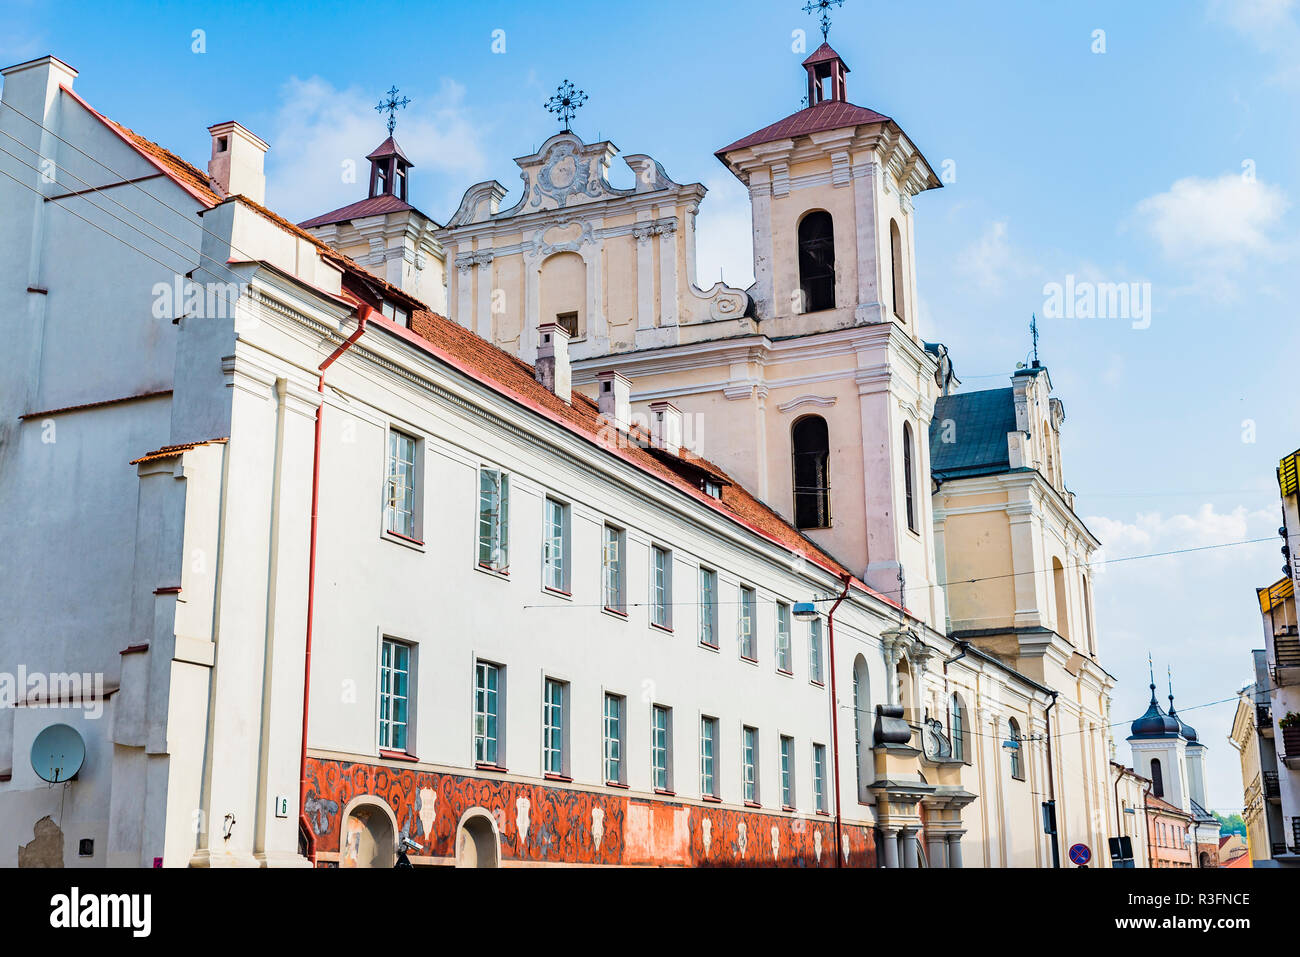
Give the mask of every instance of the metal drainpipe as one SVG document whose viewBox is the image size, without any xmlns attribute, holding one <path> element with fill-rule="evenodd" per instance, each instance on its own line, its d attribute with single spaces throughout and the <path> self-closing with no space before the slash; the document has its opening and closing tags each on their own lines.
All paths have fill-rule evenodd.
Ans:
<svg viewBox="0 0 1300 957">
<path fill-rule="evenodd" d="M 314 608 L 320 467 L 324 381 L 324 372 L 363 335 L 366 329 L 368 320 L 374 310 L 363 303 L 358 309 L 358 324 L 356 329 L 318 368 L 318 391 L 323 399 L 316 409 L 313 460 L 313 467 L 310 524 L 309 569 L 304 660 L 304 678 L 300 762 L 300 784 L 299 795 L 300 825 L 304 830 L 308 845 L 308 857 L 312 865 L 316 865 L 316 841 L 305 808 L 307 789 L 306 763 Z"/>
<path fill-rule="evenodd" d="M 1056 804 L 1054 790 L 1054 777 L 1052 751 L 1051 721 L 1050 714 L 1056 703 L 1058 692 L 1051 691 L 1052 701 L 1045 710 L 1049 797 L 1052 807 L 1056 833 L 1050 835 L 1052 839 L 1053 867 L 1060 868 L 1060 838 L 1061 823 L 1056 813 Z"/>
<path fill-rule="evenodd" d="M 1151 797 L 1153 789 L 1153 782 L 1149 782 L 1144 789 L 1144 795 L 1143 814 L 1146 833 L 1146 843 L 1148 854 L 1148 869 L 1155 868 L 1151 847 L 1151 832 L 1149 816 L 1150 811 L 1149 798 Z"/>
<path fill-rule="evenodd" d="M 832 742 L 834 757 L 835 803 L 835 855 L 837 868 L 843 867 L 842 840 L 842 817 L 841 808 L 842 798 L 838 738 L 838 711 L 834 641 L 834 614 L 849 591 L 852 576 L 845 574 L 842 579 L 844 583 L 844 588 L 827 615 L 828 626 L 829 662 L 831 678 L 831 708 Z"/>
</svg>

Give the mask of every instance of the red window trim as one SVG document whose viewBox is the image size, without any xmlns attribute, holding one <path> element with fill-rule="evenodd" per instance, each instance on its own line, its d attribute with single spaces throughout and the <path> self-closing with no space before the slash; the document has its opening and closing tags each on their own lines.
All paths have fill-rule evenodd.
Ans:
<svg viewBox="0 0 1300 957">
<path fill-rule="evenodd" d="M 391 529 L 387 529 L 386 534 L 403 541 L 418 545 L 422 547 L 426 544 L 424 541 L 408 536 Z"/>
<path fill-rule="evenodd" d="M 668 634 L 673 634 L 674 630 L 671 626 L 667 626 L 651 621 L 650 626 L 655 629 L 659 630 Z"/>
<path fill-rule="evenodd" d="M 779 675 L 787 677 L 793 677 L 793 670 L 788 670 L 782 669 L 778 667 L 775 672 Z"/>
<path fill-rule="evenodd" d="M 611 781 L 606 781 L 605 783 L 607 787 L 610 787 L 624 789 L 628 789 L 629 785 L 621 782 Z"/>
<path fill-rule="evenodd" d="M 753 664 L 758 665 L 758 659 L 749 657 L 743 654 L 739 655 L 740 660 Z"/>
<path fill-rule="evenodd" d="M 816 814 L 829 817 L 831 813 L 827 810 L 823 809 L 817 809 L 815 812 Z"/>
<path fill-rule="evenodd" d="M 605 605 L 607 606 L 603 606 L 603 611 L 621 618 L 625 620 L 629 619 L 629 614 L 627 611 Z"/>
<path fill-rule="evenodd" d="M 795 812 L 797 809 L 793 806 L 786 805 L 782 805 L 782 811 L 787 812 Z"/>
<path fill-rule="evenodd" d="M 763 807 L 760 803 L 747 800 L 744 802 L 744 806 L 748 808 L 753 808 L 757 809 Z"/>
<path fill-rule="evenodd" d="M 669 789 L 665 789 L 655 788 L 653 792 L 657 795 L 666 796 L 676 796 L 674 790 Z"/>
<path fill-rule="evenodd" d="M 544 775 L 544 779 L 552 781 L 558 781 L 568 783 L 572 783 L 572 777 L 561 774 L 546 772 Z"/>
<path fill-rule="evenodd" d="M 705 794 L 707 795 L 702 795 L 702 800 L 706 802 L 713 803 L 721 803 L 721 798 L 717 796 L 709 794 Z"/>
<path fill-rule="evenodd" d="M 701 639 L 698 643 L 698 646 L 715 652 L 720 650 L 720 646 L 717 644 L 712 644 Z"/>
<path fill-rule="evenodd" d="M 168 586 L 160 587 L 154 590 L 154 595 L 175 594 L 179 594 L 182 590 L 182 588 L 179 584 L 174 586 Z"/>
<path fill-rule="evenodd" d="M 379 752 L 380 757 L 385 759 L 412 762 L 418 762 L 418 757 L 410 752 L 390 750 L 381 748 Z"/>
<path fill-rule="evenodd" d="M 494 567 L 489 564 L 481 562 L 476 562 L 477 569 L 495 575 L 495 576 L 508 578 L 510 573 L 508 568 L 500 569 Z"/>
<path fill-rule="evenodd" d="M 571 592 L 544 585 L 542 591 L 568 598 L 572 598 L 573 597 Z"/>
<path fill-rule="evenodd" d="M 809 683 L 817 687 L 825 689 L 825 685 L 824 681 L 818 681 L 811 678 Z"/>
<path fill-rule="evenodd" d="M 475 765 L 476 770 L 480 770 L 498 772 L 504 773 L 508 772 L 508 768 L 499 765 L 483 762 L 477 762 Z"/>
</svg>

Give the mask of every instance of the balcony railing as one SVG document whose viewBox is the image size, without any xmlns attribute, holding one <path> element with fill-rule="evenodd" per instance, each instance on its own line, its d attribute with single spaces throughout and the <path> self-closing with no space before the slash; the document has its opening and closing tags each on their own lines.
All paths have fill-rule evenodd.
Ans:
<svg viewBox="0 0 1300 957">
<path fill-rule="evenodd" d="M 1270 705 L 1256 705 L 1256 726 L 1258 730 L 1272 730 L 1272 714 Z"/>
<path fill-rule="evenodd" d="M 1280 798 L 1280 793 L 1279 772 L 1264 771 L 1262 775 L 1263 779 L 1265 797 L 1269 799 L 1275 799 Z"/>
<path fill-rule="evenodd" d="M 1289 634 L 1275 635 L 1274 642 L 1274 658 L 1277 668 L 1300 668 L 1300 637 L 1296 637 L 1295 626 L 1290 626 Z"/>
<path fill-rule="evenodd" d="M 1294 816 L 1291 818 L 1292 830 L 1292 842 L 1291 851 L 1296 854 L 1300 854 L 1300 816 Z"/>
</svg>

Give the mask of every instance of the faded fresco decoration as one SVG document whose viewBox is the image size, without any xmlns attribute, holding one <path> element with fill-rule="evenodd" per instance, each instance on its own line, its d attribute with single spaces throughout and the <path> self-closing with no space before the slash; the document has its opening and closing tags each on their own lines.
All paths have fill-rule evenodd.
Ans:
<svg viewBox="0 0 1300 957">
<path fill-rule="evenodd" d="M 458 821 L 468 808 L 485 808 L 495 817 L 504 860 L 613 865 L 834 867 L 834 823 L 829 817 L 805 818 L 674 802 L 670 799 L 644 800 L 621 795 L 309 757 L 307 806 L 318 853 L 333 854 L 341 851 L 344 808 L 356 798 L 373 797 L 386 803 L 397 819 L 397 839 L 408 837 L 421 846 L 420 855 L 452 859 Z M 877 863 L 872 829 L 845 825 L 843 851 L 846 866 L 873 867 Z"/>
</svg>

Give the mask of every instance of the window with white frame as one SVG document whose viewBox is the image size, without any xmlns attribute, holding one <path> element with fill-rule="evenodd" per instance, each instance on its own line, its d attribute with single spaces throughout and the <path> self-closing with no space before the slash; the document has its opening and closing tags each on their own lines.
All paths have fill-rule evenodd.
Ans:
<svg viewBox="0 0 1300 957">
<path fill-rule="evenodd" d="M 777 670 L 786 674 L 792 673 L 791 635 L 791 609 L 789 605 L 779 601 L 776 606 L 776 662 Z"/>
<path fill-rule="evenodd" d="M 385 500 L 385 521 L 387 531 L 412 539 L 418 539 L 417 502 L 417 465 L 418 443 L 414 437 L 396 430 L 390 430 Z"/>
<path fill-rule="evenodd" d="M 410 696 L 411 645 L 385 637 L 382 642 L 379 699 L 379 747 L 386 750 L 407 751 Z"/>
<path fill-rule="evenodd" d="M 699 570 L 699 643 L 712 648 L 717 648 L 717 573 L 711 569 L 701 566 Z"/>
<path fill-rule="evenodd" d="M 624 758 L 626 697 L 611 693 L 605 693 L 604 700 L 603 735 L 604 741 L 604 772 L 606 784 L 626 784 Z"/>
<path fill-rule="evenodd" d="M 626 575 L 625 546 L 626 538 L 624 530 L 607 524 L 604 529 L 602 559 L 602 584 L 604 608 L 626 615 Z"/>
<path fill-rule="evenodd" d="M 813 765 L 815 809 L 820 812 L 828 811 L 826 792 L 826 762 L 825 745 L 813 743 Z"/>
<path fill-rule="evenodd" d="M 818 618 L 810 622 L 809 643 L 809 664 L 810 680 L 818 684 L 823 684 L 824 680 L 822 660 L 822 620 Z"/>
<path fill-rule="evenodd" d="M 486 661 L 478 660 L 475 667 L 475 705 L 474 742 L 476 763 L 499 766 L 503 763 L 503 752 L 501 736 L 502 724 L 502 698 L 504 691 L 504 668 Z"/>
<path fill-rule="evenodd" d="M 665 791 L 671 790 L 671 708 L 659 705 L 652 705 L 652 768 L 653 784 L 656 790 Z"/>
<path fill-rule="evenodd" d="M 567 775 L 567 749 L 566 745 L 567 725 L 566 719 L 568 683 L 563 681 L 547 677 L 544 681 L 543 698 L 543 771 L 547 774 L 561 776 Z"/>
<path fill-rule="evenodd" d="M 783 808 L 793 808 L 795 804 L 794 755 L 794 742 L 792 737 L 781 735 L 779 741 L 781 788 L 782 804 Z"/>
<path fill-rule="evenodd" d="M 716 762 L 718 729 L 718 719 L 702 715 L 700 729 L 700 753 L 701 795 L 707 797 L 719 797 Z"/>
<path fill-rule="evenodd" d="M 759 799 L 758 772 L 758 730 L 749 726 L 744 726 L 742 732 L 742 756 L 743 790 L 745 803 L 757 804 Z"/>
<path fill-rule="evenodd" d="M 484 467 L 480 471 L 478 563 L 481 567 L 504 574 L 508 572 L 509 564 L 509 474 L 497 469 Z"/>
<path fill-rule="evenodd" d="M 756 594 L 753 588 L 746 586 L 740 586 L 739 593 L 738 628 L 739 648 L 741 657 L 753 661 L 757 661 L 757 647 L 755 614 L 756 610 Z"/>
<path fill-rule="evenodd" d="M 672 553 L 667 549 L 657 546 L 652 546 L 651 551 L 650 597 L 651 611 L 651 623 L 661 628 L 672 629 Z"/>
<path fill-rule="evenodd" d="M 543 583 L 546 588 L 565 593 L 569 592 L 568 556 L 569 552 L 569 509 L 567 505 L 549 497 L 545 501 L 544 553 Z"/>
</svg>

